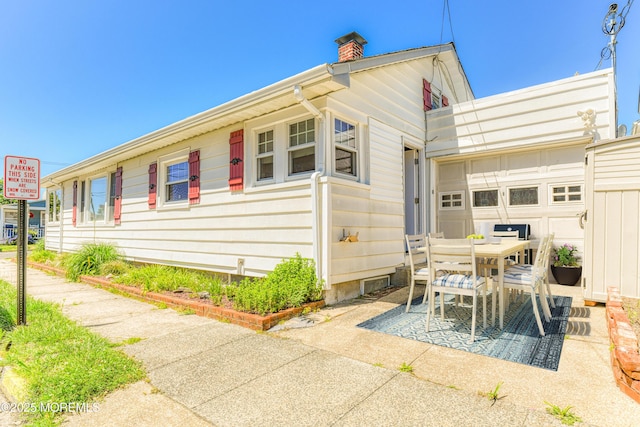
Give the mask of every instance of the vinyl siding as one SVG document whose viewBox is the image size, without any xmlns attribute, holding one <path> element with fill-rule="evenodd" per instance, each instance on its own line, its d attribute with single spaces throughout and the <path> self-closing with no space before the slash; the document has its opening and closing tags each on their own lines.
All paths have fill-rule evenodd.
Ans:
<svg viewBox="0 0 640 427">
<path fill-rule="evenodd" d="M 640 297 L 640 223 L 637 216 L 640 211 L 640 170 L 638 166 L 640 159 L 640 136 L 634 136 L 592 145 L 587 150 L 589 163 L 587 167 L 587 190 L 591 196 L 587 203 L 588 213 L 586 240 L 586 249 L 583 272 L 586 282 L 585 299 L 604 302 L 607 297 L 607 286 L 618 286 L 622 295 L 636 298 Z"/>
<path fill-rule="evenodd" d="M 591 73 L 524 89 L 457 104 L 427 113 L 428 135 L 428 157 L 436 157 L 455 154 L 476 154 L 486 151 L 512 149 L 581 137 L 585 134 L 584 122 L 577 112 L 592 109 L 596 112 L 595 125 L 596 139 L 610 138 L 614 133 L 612 116 L 613 106 L 609 94 L 612 93 L 613 77 L 610 69 L 604 71 Z"/>
<path fill-rule="evenodd" d="M 232 129 L 224 129 L 117 164 L 123 168 L 122 193 L 122 225 L 79 223 L 75 228 L 71 223 L 71 182 L 65 184 L 64 211 L 64 251 L 75 251 L 83 244 L 95 240 L 115 243 L 129 260 L 159 263 L 236 274 L 239 258 L 244 259 L 244 274 L 257 276 L 264 275 L 283 259 L 291 257 L 297 252 L 306 257 L 312 257 L 312 244 L 310 187 L 308 179 L 269 187 L 248 193 L 233 193 L 228 190 L 229 134 Z M 199 204 L 176 207 L 163 207 L 160 200 L 156 209 L 148 209 L 148 164 L 176 151 L 200 149 L 201 200 Z M 52 225 L 47 236 L 53 248 L 59 235 Z"/>
</svg>

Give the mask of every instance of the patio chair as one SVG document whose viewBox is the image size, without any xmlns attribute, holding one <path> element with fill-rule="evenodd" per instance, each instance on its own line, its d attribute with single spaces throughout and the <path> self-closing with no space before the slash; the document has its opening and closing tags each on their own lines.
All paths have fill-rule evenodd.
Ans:
<svg viewBox="0 0 640 427">
<path fill-rule="evenodd" d="M 523 264 L 515 265 L 507 269 L 504 273 L 504 289 L 512 289 L 529 292 L 531 299 L 532 307 L 540 335 L 544 336 L 545 334 L 538 308 L 536 296 L 539 294 L 544 315 L 546 322 L 550 321 L 551 315 L 545 292 L 546 284 L 544 283 L 549 265 L 549 241 L 553 239 L 553 235 L 547 235 L 540 240 L 534 264 Z M 495 282 L 493 286 L 495 292 Z"/>
<path fill-rule="evenodd" d="M 475 340 L 476 317 L 478 293 L 482 291 L 483 301 L 483 327 L 486 328 L 486 281 L 484 277 L 477 275 L 474 242 L 470 239 L 437 239 L 427 238 L 427 257 L 432 278 L 430 286 L 428 286 L 429 300 L 430 307 L 427 311 L 426 331 L 429 332 L 431 314 L 435 312 L 435 292 L 440 292 L 440 315 L 444 320 L 444 293 L 465 296 L 466 295 L 472 296 L 472 318 L 470 343 Z"/>
<path fill-rule="evenodd" d="M 426 242 L 425 234 L 411 235 L 406 234 L 405 237 L 410 267 L 410 285 L 408 298 L 405 312 L 409 312 L 414 293 L 415 283 L 418 282 L 424 282 L 426 286 L 425 292 L 423 298 L 423 304 L 425 303 L 428 293 L 427 291 L 429 286 L 429 270 L 428 265 L 426 262 L 426 254 L 425 250 Z"/>
</svg>

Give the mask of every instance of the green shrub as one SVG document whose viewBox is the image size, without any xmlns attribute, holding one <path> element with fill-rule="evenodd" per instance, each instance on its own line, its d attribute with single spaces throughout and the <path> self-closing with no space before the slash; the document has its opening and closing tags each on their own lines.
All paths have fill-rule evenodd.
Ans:
<svg viewBox="0 0 640 427">
<path fill-rule="evenodd" d="M 91 243 L 83 245 L 79 251 L 71 254 L 66 258 L 64 263 L 66 270 L 66 275 L 69 280 L 78 280 L 79 276 L 84 275 L 98 275 L 103 264 L 122 258 L 114 245 L 106 243 Z"/>
<path fill-rule="evenodd" d="M 243 311 L 256 312 L 260 314 L 274 313 L 287 308 L 298 307 L 309 301 L 316 301 L 322 298 L 322 282 L 318 280 L 315 271 L 315 263 L 311 259 L 302 258 L 298 252 L 295 257 L 281 262 L 263 279 L 245 279 L 236 286 L 230 290 L 234 293 L 233 300 L 234 308 Z"/>
</svg>

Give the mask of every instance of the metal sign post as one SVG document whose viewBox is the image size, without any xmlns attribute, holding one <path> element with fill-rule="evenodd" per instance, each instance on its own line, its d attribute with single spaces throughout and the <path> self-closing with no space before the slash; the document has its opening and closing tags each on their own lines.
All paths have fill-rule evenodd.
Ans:
<svg viewBox="0 0 640 427">
<path fill-rule="evenodd" d="M 26 263 L 28 240 L 28 223 L 27 204 L 26 200 L 18 200 L 18 228 L 17 251 L 18 277 L 17 290 L 17 325 L 26 325 Z"/>
<path fill-rule="evenodd" d="M 38 200 L 40 195 L 40 163 L 38 159 L 14 156 L 5 156 L 4 175 L 4 197 L 8 199 L 18 199 L 18 230 L 17 251 L 18 277 L 17 290 L 17 325 L 26 325 L 26 263 L 28 240 L 28 217 L 27 200 Z"/>
</svg>

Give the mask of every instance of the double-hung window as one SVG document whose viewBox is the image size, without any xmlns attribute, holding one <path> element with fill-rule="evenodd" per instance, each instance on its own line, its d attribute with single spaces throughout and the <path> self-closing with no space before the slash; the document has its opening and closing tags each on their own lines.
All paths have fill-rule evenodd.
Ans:
<svg viewBox="0 0 640 427">
<path fill-rule="evenodd" d="M 336 118 L 334 122 L 335 171 L 339 173 L 357 176 L 357 151 L 356 130 L 356 126 L 347 122 Z"/>
<path fill-rule="evenodd" d="M 189 165 L 187 159 L 177 161 L 164 163 L 165 169 L 164 203 L 170 203 L 185 202 L 188 200 L 189 180 Z"/>
<path fill-rule="evenodd" d="M 49 214 L 48 219 L 49 222 L 59 222 L 61 218 L 61 207 L 62 199 L 61 201 L 62 194 L 61 190 L 57 189 L 59 190 L 54 190 L 49 192 L 48 199 L 49 204 L 48 209 Z"/>
<path fill-rule="evenodd" d="M 315 144 L 316 140 L 315 133 L 315 119 L 309 119 L 295 123 L 289 125 L 288 163 L 288 175 L 310 172 L 315 170 Z"/>
<path fill-rule="evenodd" d="M 258 134 L 257 143 L 257 180 L 269 180 L 274 178 L 274 130 L 270 130 Z"/>
<path fill-rule="evenodd" d="M 105 222 L 108 217 L 108 181 L 107 176 L 102 176 L 94 178 L 88 180 L 89 204 L 87 213 L 88 221 L 91 222 Z"/>
</svg>

